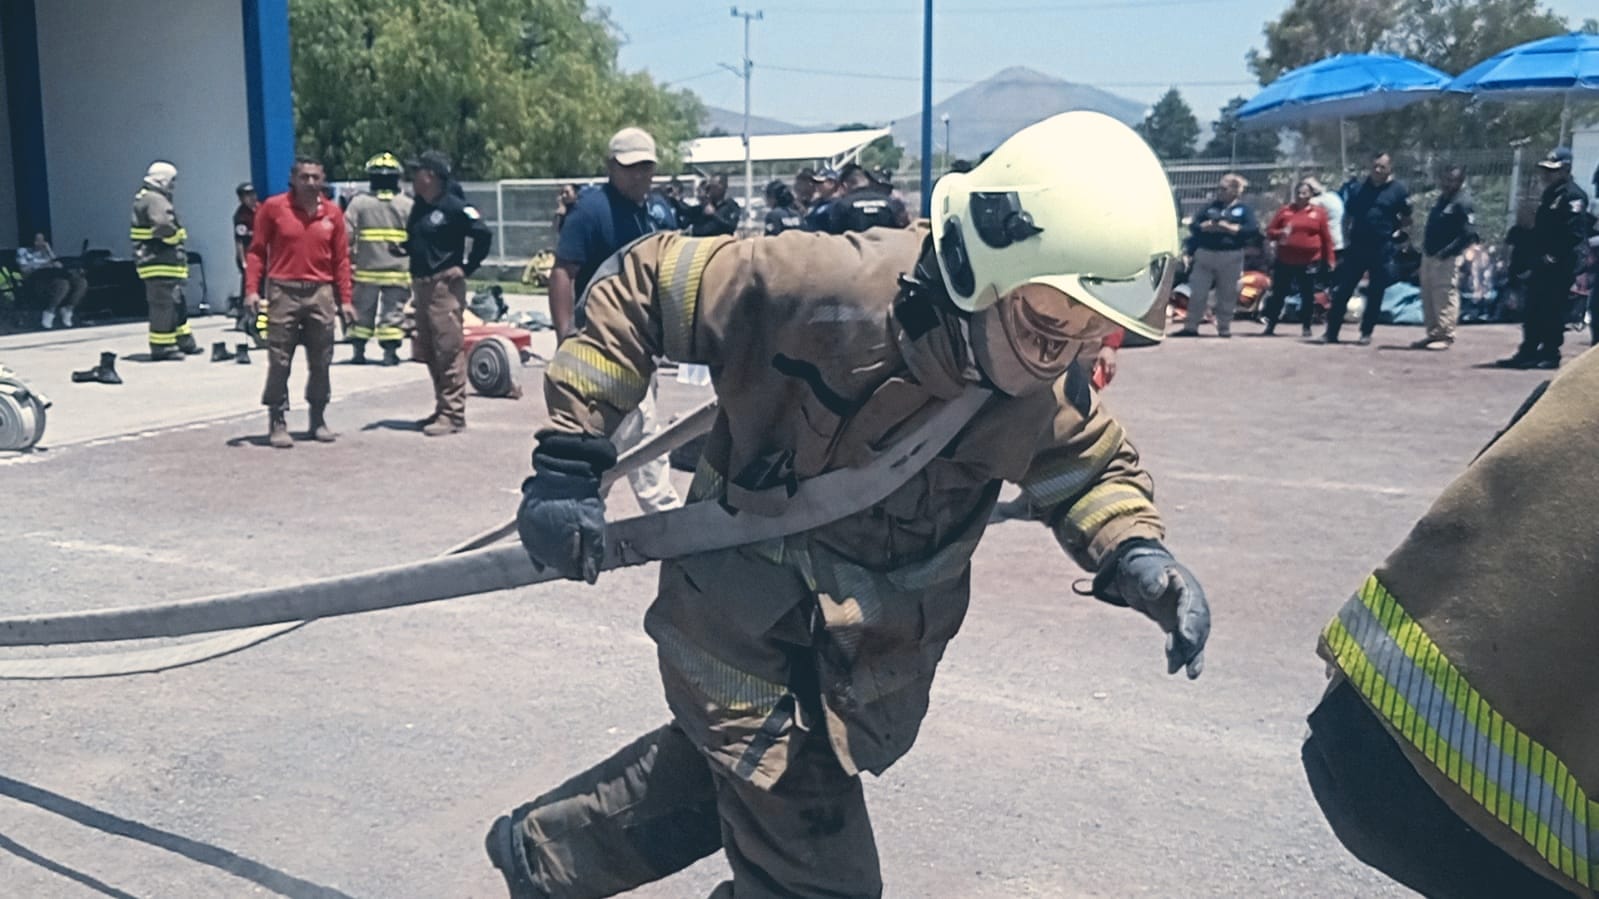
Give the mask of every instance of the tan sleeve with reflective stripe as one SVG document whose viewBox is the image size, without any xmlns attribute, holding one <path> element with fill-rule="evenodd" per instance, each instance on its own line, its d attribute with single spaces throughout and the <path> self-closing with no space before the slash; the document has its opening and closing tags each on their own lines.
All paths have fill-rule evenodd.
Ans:
<svg viewBox="0 0 1599 899">
<path fill-rule="evenodd" d="M 702 334 L 702 314 L 722 303 L 735 302 L 742 290 L 730 281 L 743 278 L 744 265 L 713 265 L 713 257 L 736 242 L 730 237 L 690 238 L 674 233 L 663 233 L 643 239 L 602 265 L 581 300 L 583 324 L 578 334 L 562 343 L 546 372 L 545 393 L 553 430 L 608 436 L 644 396 L 658 356 L 680 362 L 717 366 L 719 341 Z"/>
<path fill-rule="evenodd" d="M 163 195 L 152 191 L 148 196 L 148 204 L 146 210 L 153 239 L 166 240 L 178 235 L 180 230 L 177 223 L 173 204 Z"/>
<path fill-rule="evenodd" d="M 1084 570 L 1095 571 L 1100 561 L 1119 543 L 1134 537 L 1161 539 L 1165 531 L 1154 502 L 1152 478 L 1141 469 L 1137 453 L 1119 424 L 1099 406 L 1097 394 L 1092 396 L 1086 416 L 1065 398 L 1066 378 L 1055 384 L 1058 411 L 1046 445 L 1036 456 L 1020 483 L 1036 518 L 1049 523 L 1059 543 Z"/>
</svg>

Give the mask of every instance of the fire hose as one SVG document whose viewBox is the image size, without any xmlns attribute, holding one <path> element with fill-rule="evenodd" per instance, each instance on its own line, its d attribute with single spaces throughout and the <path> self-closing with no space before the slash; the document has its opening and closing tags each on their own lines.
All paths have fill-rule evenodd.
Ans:
<svg viewBox="0 0 1599 899">
<path fill-rule="evenodd" d="M 51 405 L 50 400 L 26 384 L 15 372 L 0 364 L 0 451 L 25 451 L 31 449 L 42 439 L 47 423 L 46 411 Z"/>
<path fill-rule="evenodd" d="M 315 619 L 362 613 L 527 586 L 557 579 L 554 571 L 536 568 L 520 545 L 488 546 L 515 529 L 512 523 L 468 541 L 457 552 L 426 561 L 277 588 L 253 590 L 196 599 L 81 612 L 0 618 L 0 646 L 17 647 L 165 638 L 246 628 L 260 631 L 254 643 L 271 637 L 266 628 L 291 629 Z M 715 501 L 698 502 L 676 509 L 608 523 L 602 571 L 730 548 L 812 530 L 878 504 L 911 479 L 947 446 L 992 394 L 972 386 L 864 466 L 828 472 L 794 485 L 780 515 L 764 516 L 734 511 Z M 202 661 L 190 644 L 126 655 L 0 661 L 0 679 L 40 679 L 105 676 L 159 670 Z M 612 479 L 670 449 L 671 440 L 683 442 L 707 429 L 715 413 L 713 400 L 628 454 L 612 471 Z M 244 640 L 249 634 L 230 634 L 217 640 Z M 225 653 L 241 649 L 218 645 Z"/>
</svg>

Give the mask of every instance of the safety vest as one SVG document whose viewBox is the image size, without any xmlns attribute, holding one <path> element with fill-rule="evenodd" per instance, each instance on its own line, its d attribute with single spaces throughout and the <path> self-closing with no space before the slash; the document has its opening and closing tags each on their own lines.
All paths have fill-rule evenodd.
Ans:
<svg viewBox="0 0 1599 899">
<path fill-rule="evenodd" d="M 1524 864 L 1581 891 L 1599 887 L 1599 739 L 1599 656 L 1593 642 L 1599 631 L 1599 556 L 1592 544 L 1591 511 L 1599 505 L 1599 481 L 1589 475 L 1599 447 L 1599 354 L 1586 354 L 1571 364 L 1443 494 L 1394 553 L 1324 629 L 1318 650 L 1359 693 L 1428 784 L 1466 824 Z"/>
<path fill-rule="evenodd" d="M 137 275 L 142 279 L 165 278 L 182 280 L 188 278 L 188 260 L 184 245 L 188 234 L 179 222 L 169 194 L 147 185 L 139 190 L 133 201 L 130 232 Z"/>
<path fill-rule="evenodd" d="M 409 285 L 408 257 L 396 251 L 403 248 L 407 240 L 406 224 L 413 202 L 408 195 L 382 190 L 376 194 L 362 193 L 352 199 L 345 213 L 351 241 L 352 277 L 356 283 L 384 285 Z"/>
</svg>

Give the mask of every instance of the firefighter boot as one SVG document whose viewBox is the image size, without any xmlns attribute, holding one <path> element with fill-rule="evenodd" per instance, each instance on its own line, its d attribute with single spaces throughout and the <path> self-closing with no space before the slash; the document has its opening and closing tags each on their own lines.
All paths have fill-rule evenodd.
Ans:
<svg viewBox="0 0 1599 899">
<path fill-rule="evenodd" d="M 234 360 L 234 354 L 228 351 L 227 347 L 225 342 L 214 342 L 212 349 L 211 362 L 222 362 Z"/>
<path fill-rule="evenodd" d="M 249 344 L 245 343 L 238 343 L 236 346 L 236 352 L 234 357 L 237 364 L 246 365 L 251 364 L 249 353 Z"/>
<path fill-rule="evenodd" d="M 401 365 L 401 360 L 399 356 L 399 342 L 386 341 L 382 343 L 383 353 L 381 364 L 386 367 L 391 367 Z"/>
<path fill-rule="evenodd" d="M 366 357 L 366 340 L 355 339 L 351 341 L 353 352 L 351 363 L 355 365 L 364 365 L 369 363 Z"/>
<path fill-rule="evenodd" d="M 91 369 L 72 373 L 72 381 L 80 383 L 93 382 L 116 385 L 123 383 L 115 369 L 116 354 L 112 352 L 101 352 L 99 364 Z"/>
<path fill-rule="evenodd" d="M 151 346 L 149 357 L 151 362 L 172 361 L 183 361 L 185 357 L 183 353 L 175 346 Z"/>
<path fill-rule="evenodd" d="M 313 440 L 323 443 L 331 443 L 335 441 L 337 436 L 327 425 L 325 421 L 325 406 L 311 406 L 309 414 L 309 432 Z"/>
<path fill-rule="evenodd" d="M 293 448 L 293 440 L 289 433 L 286 422 L 285 409 L 272 409 L 269 413 L 269 429 L 268 442 L 271 447 L 279 449 Z"/>
<path fill-rule="evenodd" d="M 186 356 L 203 354 L 204 350 L 198 344 L 192 335 L 186 334 L 179 338 L 178 348 L 181 353 Z"/>
</svg>

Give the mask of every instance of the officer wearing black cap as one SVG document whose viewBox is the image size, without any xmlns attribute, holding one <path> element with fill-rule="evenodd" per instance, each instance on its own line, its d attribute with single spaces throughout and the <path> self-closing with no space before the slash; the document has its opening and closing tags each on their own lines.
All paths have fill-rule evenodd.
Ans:
<svg viewBox="0 0 1599 899">
<path fill-rule="evenodd" d="M 245 259 L 253 238 L 255 213 L 259 203 L 258 196 L 251 182 L 246 181 L 239 184 L 235 190 L 239 203 L 233 215 L 232 223 L 235 243 L 235 260 L 240 279 L 240 291 L 238 296 L 230 299 L 229 314 L 236 317 L 243 316 L 243 298 L 246 294 L 244 283 Z"/>
<path fill-rule="evenodd" d="M 1523 324 L 1523 341 L 1515 354 L 1497 363 L 1500 367 L 1554 369 L 1559 367 L 1565 325 L 1570 305 L 1570 290 L 1585 259 L 1590 222 L 1587 195 L 1571 176 L 1573 157 L 1570 148 L 1557 147 L 1538 163 L 1546 186 L 1536 211 L 1531 239 L 1532 271 L 1528 281 L 1526 315 Z"/>
<path fill-rule="evenodd" d="M 764 220 L 764 235 L 771 236 L 790 230 L 799 230 L 803 222 L 803 213 L 790 189 L 781 180 L 774 180 L 767 185 L 764 191 L 764 198 L 767 208 Z"/>
<path fill-rule="evenodd" d="M 864 168 L 851 162 L 839 173 L 840 185 L 843 192 L 829 207 L 825 229 L 829 233 L 863 232 L 875 227 L 900 227 L 900 216 L 890 192 L 870 176 Z"/>
<path fill-rule="evenodd" d="M 466 365 L 464 351 L 463 314 L 467 277 L 476 271 L 488 254 L 493 235 L 476 208 L 466 202 L 452 177 L 449 157 L 439 151 L 428 151 L 406 165 L 412 172 L 415 201 L 407 220 L 407 243 L 417 332 L 415 339 L 425 354 L 435 392 L 435 411 L 420 424 L 427 436 L 445 436 L 465 428 Z M 472 242 L 469 257 L 465 246 L 468 239 Z"/>
<path fill-rule="evenodd" d="M 803 224 L 804 230 L 826 232 L 830 206 L 839 193 L 839 173 L 828 167 L 815 174 L 812 180 L 816 185 L 812 201 L 807 210 Z"/>
</svg>

